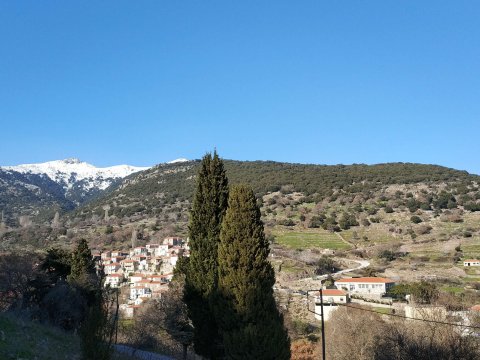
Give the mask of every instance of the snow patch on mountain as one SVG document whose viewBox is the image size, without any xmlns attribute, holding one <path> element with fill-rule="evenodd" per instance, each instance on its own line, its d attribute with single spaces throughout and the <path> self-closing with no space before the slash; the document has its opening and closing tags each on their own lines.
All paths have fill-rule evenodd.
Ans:
<svg viewBox="0 0 480 360">
<path fill-rule="evenodd" d="M 68 190 L 75 186 L 80 185 L 83 189 L 88 190 L 95 188 L 103 190 L 110 186 L 114 180 L 125 177 L 133 173 L 149 169 L 149 167 L 138 167 L 127 165 L 122 165 L 100 168 L 75 158 L 51 161 L 43 163 L 31 164 L 25 164 L 14 166 L 5 166 L 1 168 L 7 171 L 14 171 L 25 174 L 28 173 L 41 175 L 44 174 L 57 183 L 63 186 L 64 189 Z"/>
<path fill-rule="evenodd" d="M 167 164 L 171 164 L 184 162 L 188 162 L 189 160 L 185 158 L 180 158 L 167 162 Z"/>
</svg>

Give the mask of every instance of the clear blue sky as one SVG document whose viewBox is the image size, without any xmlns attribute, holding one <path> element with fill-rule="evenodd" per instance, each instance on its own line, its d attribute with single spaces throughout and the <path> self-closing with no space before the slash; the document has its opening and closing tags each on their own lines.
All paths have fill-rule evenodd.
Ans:
<svg viewBox="0 0 480 360">
<path fill-rule="evenodd" d="M 222 157 L 241 160 L 271 160 L 307 163 L 374 163 L 395 161 L 433 163 L 480 173 L 480 1 L 280 1 L 166 1 L 116 1 L 1 1 L 0 9 L 0 165 L 9 165 L 74 157 L 102 166 L 118 164 L 150 165 L 180 157 L 197 158 L 216 147 Z"/>
</svg>

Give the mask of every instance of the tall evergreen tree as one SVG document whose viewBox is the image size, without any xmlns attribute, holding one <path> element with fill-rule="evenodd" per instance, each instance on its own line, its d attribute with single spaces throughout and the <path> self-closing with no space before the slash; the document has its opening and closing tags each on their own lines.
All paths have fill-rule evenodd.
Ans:
<svg viewBox="0 0 480 360">
<path fill-rule="evenodd" d="M 263 224 L 260 218 L 260 210 L 257 205 L 255 195 L 250 187 L 243 185 L 238 185 L 231 188 L 228 205 L 228 209 L 223 221 L 218 252 L 219 265 L 218 272 L 218 282 L 216 314 L 220 332 L 222 332 L 225 355 L 227 359 L 253 359 L 257 360 L 266 359 L 290 359 L 290 343 L 288 335 L 283 323 L 283 318 L 277 309 L 273 293 L 273 287 L 275 280 L 274 270 L 268 260 L 269 250 L 269 243 L 265 238 Z"/>
<path fill-rule="evenodd" d="M 226 210 L 228 201 L 228 181 L 225 174 L 223 163 L 215 151 L 213 155 L 207 153 L 203 158 L 197 178 L 196 189 L 190 214 L 189 235 L 190 257 L 186 267 L 185 294 L 185 300 L 187 304 L 189 316 L 194 326 L 194 346 L 197 353 L 205 357 L 213 359 L 221 357 L 221 342 L 213 311 L 213 300 L 217 285 L 217 250 L 222 220 Z"/>
<path fill-rule="evenodd" d="M 84 289 L 88 293 L 92 291 L 97 287 L 98 279 L 96 275 L 95 263 L 91 253 L 91 251 L 86 240 L 81 238 L 72 254 L 71 267 L 70 275 L 67 277 L 69 283 L 74 284 Z"/>
</svg>

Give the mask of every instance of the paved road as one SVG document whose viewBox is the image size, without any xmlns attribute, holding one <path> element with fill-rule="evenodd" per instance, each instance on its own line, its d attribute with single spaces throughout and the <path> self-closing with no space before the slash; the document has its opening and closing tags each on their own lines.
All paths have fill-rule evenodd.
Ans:
<svg viewBox="0 0 480 360">
<path fill-rule="evenodd" d="M 358 266 L 355 267 L 342 270 L 329 274 L 321 275 L 313 277 L 308 277 L 300 279 L 299 280 L 299 281 L 306 280 L 321 280 L 325 279 L 330 275 L 335 278 L 342 274 L 362 269 L 368 267 L 370 264 L 370 262 L 366 260 L 360 260 L 342 259 L 344 260 L 357 262 Z"/>
</svg>

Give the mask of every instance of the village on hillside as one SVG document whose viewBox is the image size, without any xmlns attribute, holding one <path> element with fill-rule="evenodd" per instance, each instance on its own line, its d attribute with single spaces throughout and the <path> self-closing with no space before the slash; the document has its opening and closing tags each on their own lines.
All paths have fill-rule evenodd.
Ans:
<svg viewBox="0 0 480 360">
<path fill-rule="evenodd" d="M 166 237 L 161 244 L 151 244 L 135 247 L 129 250 L 93 251 L 92 254 L 98 265 L 102 267 L 105 274 L 104 286 L 119 289 L 122 302 L 119 307 L 122 314 L 125 318 L 133 318 L 143 304 L 151 299 L 159 299 L 168 289 L 168 285 L 173 277 L 173 273 L 179 257 L 191 255 L 188 241 L 180 237 Z M 351 277 L 336 279 L 333 285 L 329 287 L 322 285 L 322 299 L 319 292 L 315 292 L 307 301 L 315 315 L 315 319 L 320 321 L 323 313 L 324 321 L 328 321 L 334 312 L 341 306 L 347 306 L 355 304 L 369 307 L 376 310 L 382 309 L 383 314 L 401 314 L 408 318 L 445 321 L 450 317 L 455 316 L 460 324 L 469 324 L 472 313 L 480 312 L 480 305 L 473 306 L 470 311 L 458 312 L 449 312 L 444 306 L 421 304 L 412 296 L 407 296 L 407 302 L 395 302 L 388 295 L 389 290 L 398 284 L 394 280 L 381 277 Z M 463 266 L 468 267 L 480 267 L 480 260 L 476 259 L 464 260 Z"/>
<path fill-rule="evenodd" d="M 144 246 L 135 247 L 128 251 L 118 250 L 106 251 L 102 252 L 98 251 L 91 252 L 98 265 L 102 266 L 105 274 L 105 281 L 104 286 L 119 289 L 121 294 L 120 298 L 123 302 L 119 308 L 125 318 L 132 318 L 141 307 L 143 303 L 151 299 L 156 299 L 160 298 L 163 292 L 168 291 L 168 285 L 173 276 L 173 271 L 180 256 L 189 256 L 189 251 L 188 242 L 180 237 L 168 237 L 164 239 L 162 244 L 148 244 Z"/>
</svg>

